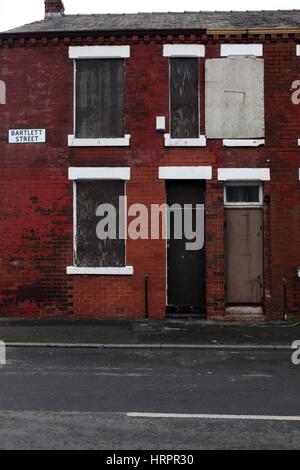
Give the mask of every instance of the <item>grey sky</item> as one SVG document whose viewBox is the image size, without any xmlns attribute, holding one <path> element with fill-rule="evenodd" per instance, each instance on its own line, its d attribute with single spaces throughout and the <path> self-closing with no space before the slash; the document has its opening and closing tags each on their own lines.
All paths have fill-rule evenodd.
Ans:
<svg viewBox="0 0 300 470">
<path fill-rule="evenodd" d="M 143 2 L 136 0 L 110 0 L 108 3 L 100 0 L 64 0 L 66 13 L 72 14 L 81 13 L 120 13 L 144 11 L 176 11 L 223 10 L 245 10 L 296 9 L 300 9 L 299 0 L 244 0 L 243 2 L 235 0 L 210 0 L 205 2 L 198 0 L 187 0 L 184 2 L 177 0 L 153 0 L 149 2 Z M 44 11 L 44 0 L 0 0 L 0 32 L 17 26 L 39 20 L 43 17 Z"/>
</svg>

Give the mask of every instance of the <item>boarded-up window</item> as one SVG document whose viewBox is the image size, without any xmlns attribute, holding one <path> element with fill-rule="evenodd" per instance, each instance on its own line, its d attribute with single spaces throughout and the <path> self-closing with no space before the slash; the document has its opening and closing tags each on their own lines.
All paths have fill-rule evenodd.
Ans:
<svg viewBox="0 0 300 470">
<path fill-rule="evenodd" d="M 124 59 L 94 59 L 90 60 L 76 60 L 76 138 L 119 138 L 124 137 Z"/>
<path fill-rule="evenodd" d="M 171 137 L 179 139 L 186 138 L 199 138 L 199 70 L 197 58 L 172 58 L 170 61 L 170 89 L 171 111 Z"/>
<path fill-rule="evenodd" d="M 265 134 L 264 103 L 264 60 L 253 58 L 228 58 L 224 59 L 211 59 L 206 61 L 206 136 L 210 138 L 233 139 L 252 139 L 263 138 Z"/>
<path fill-rule="evenodd" d="M 124 195 L 124 181 L 87 181 L 87 182 L 76 182 L 76 197 L 77 201 L 76 214 L 77 223 L 76 232 L 76 267 L 125 267 L 125 238 L 120 236 L 120 227 L 125 227 L 125 211 L 119 210 L 119 198 Z M 97 216 L 99 207 L 104 204 L 108 204 L 115 208 L 116 214 L 116 219 L 110 217 L 110 223 L 115 225 L 116 238 L 100 239 L 97 230 L 98 225 L 101 220 L 106 223 L 108 212 L 103 213 L 102 217 Z M 115 228 L 111 225 L 105 227 L 105 231 Z"/>
</svg>

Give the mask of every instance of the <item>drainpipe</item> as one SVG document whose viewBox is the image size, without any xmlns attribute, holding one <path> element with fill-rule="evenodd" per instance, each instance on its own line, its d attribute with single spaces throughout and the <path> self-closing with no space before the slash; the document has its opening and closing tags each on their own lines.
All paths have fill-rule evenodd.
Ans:
<svg viewBox="0 0 300 470">
<path fill-rule="evenodd" d="M 145 286 L 145 318 L 149 318 L 149 282 L 150 278 L 149 274 L 145 274 L 144 278 Z"/>
<path fill-rule="evenodd" d="M 288 279 L 285 275 L 285 277 L 283 277 L 283 290 L 284 308 L 284 320 L 287 321 L 288 317 Z"/>
</svg>

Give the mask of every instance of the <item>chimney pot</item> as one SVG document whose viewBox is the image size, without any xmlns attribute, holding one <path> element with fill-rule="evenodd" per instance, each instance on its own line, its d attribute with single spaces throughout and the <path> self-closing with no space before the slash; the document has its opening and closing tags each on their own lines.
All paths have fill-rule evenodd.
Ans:
<svg viewBox="0 0 300 470">
<path fill-rule="evenodd" d="M 45 0 L 45 18 L 58 17 L 62 17 L 64 14 L 65 9 L 64 8 L 64 4 L 62 0 Z"/>
</svg>

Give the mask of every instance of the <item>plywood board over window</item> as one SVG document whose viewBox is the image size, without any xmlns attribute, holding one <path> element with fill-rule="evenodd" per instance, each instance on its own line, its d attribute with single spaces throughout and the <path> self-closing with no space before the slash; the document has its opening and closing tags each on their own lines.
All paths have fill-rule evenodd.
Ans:
<svg viewBox="0 0 300 470">
<path fill-rule="evenodd" d="M 198 62 L 198 58 L 171 58 L 170 63 L 170 90 L 171 112 L 171 138 L 176 139 L 195 138 L 199 138 L 199 83 Z"/>
<path fill-rule="evenodd" d="M 76 266 L 85 268 L 96 267 L 125 267 L 125 240 L 120 238 L 119 227 L 125 225 L 125 214 L 120 214 L 119 207 L 119 198 L 124 195 L 124 181 L 77 181 L 76 186 Z M 116 236 L 105 239 L 100 239 L 97 235 L 97 226 L 101 219 L 97 214 L 98 209 L 101 204 L 110 205 L 115 209 L 116 219 L 110 222 L 116 226 Z"/>
<path fill-rule="evenodd" d="M 235 58 L 217 59 L 206 60 L 206 138 L 235 139 L 256 139 L 263 138 L 265 134 L 264 95 L 264 60 L 255 58 L 249 58 L 233 57 Z"/>
<path fill-rule="evenodd" d="M 124 138 L 124 59 L 89 59 L 89 60 L 76 60 L 76 130 L 75 137 L 79 139 L 108 138 Z"/>
</svg>

